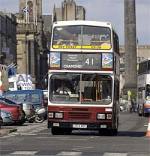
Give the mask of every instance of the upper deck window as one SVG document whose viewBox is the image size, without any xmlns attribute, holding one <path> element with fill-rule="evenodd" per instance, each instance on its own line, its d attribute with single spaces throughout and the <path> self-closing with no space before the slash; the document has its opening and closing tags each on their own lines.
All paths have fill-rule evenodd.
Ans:
<svg viewBox="0 0 150 156">
<path fill-rule="evenodd" d="M 146 74 L 150 73 L 150 60 L 147 60 L 139 63 L 139 67 L 138 74 Z"/>
<path fill-rule="evenodd" d="M 80 26 L 76 25 L 78 26 L 69 26 L 55 27 L 53 33 L 53 38 L 52 47 L 55 49 L 81 49 L 98 50 L 107 50 L 111 49 L 111 32 L 109 28 L 108 27 L 92 26 Z"/>
</svg>

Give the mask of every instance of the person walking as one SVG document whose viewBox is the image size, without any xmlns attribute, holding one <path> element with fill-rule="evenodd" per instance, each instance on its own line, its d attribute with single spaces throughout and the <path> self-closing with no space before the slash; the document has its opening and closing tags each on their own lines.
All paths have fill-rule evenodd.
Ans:
<svg viewBox="0 0 150 156">
<path fill-rule="evenodd" d="M 131 101 L 131 111 L 129 112 L 135 112 L 136 108 L 136 103 L 134 98 L 132 98 Z"/>
</svg>

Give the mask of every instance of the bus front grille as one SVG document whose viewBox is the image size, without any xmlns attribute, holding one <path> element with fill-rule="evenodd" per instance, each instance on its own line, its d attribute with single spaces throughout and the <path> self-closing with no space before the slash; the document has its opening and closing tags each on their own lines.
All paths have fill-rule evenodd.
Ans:
<svg viewBox="0 0 150 156">
<path fill-rule="evenodd" d="M 68 117 L 69 115 L 69 119 L 90 119 L 90 113 L 86 112 L 69 112 Z"/>
</svg>

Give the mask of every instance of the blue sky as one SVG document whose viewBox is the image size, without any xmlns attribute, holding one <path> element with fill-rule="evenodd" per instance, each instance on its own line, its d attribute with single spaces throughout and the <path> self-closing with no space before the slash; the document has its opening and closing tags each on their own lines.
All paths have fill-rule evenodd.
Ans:
<svg viewBox="0 0 150 156">
<path fill-rule="evenodd" d="M 84 6 L 86 10 L 86 19 L 89 20 L 108 21 L 112 22 L 113 25 L 120 38 L 120 44 L 124 44 L 124 8 L 123 3 L 124 5 L 124 0 L 75 0 L 76 4 Z M 136 0 L 136 10 L 137 30 L 137 37 L 140 45 L 141 44 L 149 44 L 150 46 L 150 0 Z M 0 11 L 11 12 L 15 13 L 18 12 L 19 8 L 19 0 L 0 0 Z M 43 0 L 43 14 L 52 14 L 53 6 L 60 7 L 63 0 Z"/>
</svg>

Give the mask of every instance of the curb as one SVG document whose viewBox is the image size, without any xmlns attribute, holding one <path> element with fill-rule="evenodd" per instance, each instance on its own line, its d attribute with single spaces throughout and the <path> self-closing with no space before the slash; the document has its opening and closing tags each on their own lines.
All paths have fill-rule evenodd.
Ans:
<svg viewBox="0 0 150 156">
<path fill-rule="evenodd" d="M 146 137 L 150 137 L 150 117 L 149 119 L 148 126 L 146 134 Z"/>
<path fill-rule="evenodd" d="M 0 137 L 4 136 L 10 134 L 8 133 L 16 132 L 18 130 L 15 128 L 13 129 L 0 129 Z"/>
</svg>

